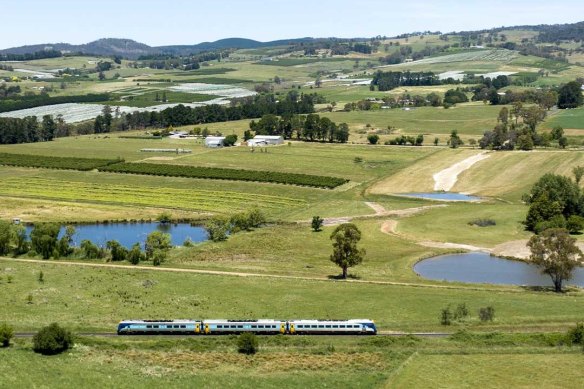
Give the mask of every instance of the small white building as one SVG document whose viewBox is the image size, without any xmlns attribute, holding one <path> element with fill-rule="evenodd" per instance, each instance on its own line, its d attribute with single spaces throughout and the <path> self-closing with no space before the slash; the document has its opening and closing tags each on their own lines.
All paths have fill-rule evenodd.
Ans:
<svg viewBox="0 0 584 389">
<path fill-rule="evenodd" d="M 248 146 L 255 146 L 276 145 L 283 144 L 284 140 L 282 136 L 257 135 L 254 138 L 247 141 Z"/>
<path fill-rule="evenodd" d="M 216 136 L 209 136 L 205 138 L 205 146 L 211 148 L 216 148 L 223 147 L 224 143 L 225 137 L 221 136 L 220 137 Z"/>
</svg>

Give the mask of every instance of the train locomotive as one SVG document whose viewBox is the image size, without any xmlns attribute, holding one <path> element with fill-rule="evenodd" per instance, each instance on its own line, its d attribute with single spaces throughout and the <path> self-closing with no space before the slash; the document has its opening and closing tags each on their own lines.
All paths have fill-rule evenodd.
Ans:
<svg viewBox="0 0 584 389">
<path fill-rule="evenodd" d="M 238 334 L 247 332 L 264 335 L 274 335 L 278 334 L 293 335 L 374 335 L 378 333 L 374 321 L 367 319 L 333 320 L 289 320 L 285 321 L 269 319 L 251 320 L 215 320 L 124 320 L 119 323 L 117 331 L 118 335 L 207 335 Z"/>
</svg>

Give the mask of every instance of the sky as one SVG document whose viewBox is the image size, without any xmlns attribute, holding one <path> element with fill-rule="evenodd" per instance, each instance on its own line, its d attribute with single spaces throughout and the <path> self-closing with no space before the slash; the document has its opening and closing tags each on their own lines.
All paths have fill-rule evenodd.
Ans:
<svg viewBox="0 0 584 389">
<path fill-rule="evenodd" d="M 429 30 L 446 32 L 518 25 L 572 23 L 584 20 L 584 1 L 580 0 L 399 0 L 241 0 L 102 0 L 98 1 L 62 0 L 16 0 L 5 3 L 0 21 L 0 49 L 30 44 L 65 42 L 79 44 L 106 37 L 131 39 L 153 46 L 180 44 L 192 44 L 232 37 L 240 37 L 265 41 L 302 37 L 370 37 L 379 35 L 392 36 L 404 33 Z"/>
</svg>

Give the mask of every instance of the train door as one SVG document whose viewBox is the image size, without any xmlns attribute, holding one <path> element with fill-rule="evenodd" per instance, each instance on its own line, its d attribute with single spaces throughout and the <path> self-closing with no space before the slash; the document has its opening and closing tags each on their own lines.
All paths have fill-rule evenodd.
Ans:
<svg viewBox="0 0 584 389">
<path fill-rule="evenodd" d="M 280 326 L 280 332 L 281 334 L 285 334 L 286 332 L 286 323 L 284 322 L 282 322 Z"/>
</svg>

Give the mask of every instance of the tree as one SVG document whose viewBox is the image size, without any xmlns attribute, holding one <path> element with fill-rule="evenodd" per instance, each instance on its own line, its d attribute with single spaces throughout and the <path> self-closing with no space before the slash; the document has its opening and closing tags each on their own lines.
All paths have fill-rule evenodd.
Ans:
<svg viewBox="0 0 584 389">
<path fill-rule="evenodd" d="M 15 245 L 14 252 L 15 255 L 20 255 L 25 253 L 29 251 L 30 247 L 30 242 L 28 241 L 28 237 L 26 229 L 23 225 L 19 224 L 19 225 L 12 226 L 11 235 L 12 233 L 12 240 Z"/>
<path fill-rule="evenodd" d="M 324 222 L 324 219 L 320 218 L 320 216 L 313 216 L 311 224 L 311 227 L 315 233 L 321 231 L 321 228 Z"/>
<path fill-rule="evenodd" d="M 256 353 L 258 348 L 258 341 L 256 335 L 248 332 L 243 332 L 245 333 L 240 334 L 237 341 L 238 352 L 243 354 L 252 355 Z"/>
<path fill-rule="evenodd" d="M 223 142 L 223 145 L 227 147 L 232 146 L 234 146 L 237 141 L 238 137 L 234 134 L 231 134 L 226 136 Z"/>
<path fill-rule="evenodd" d="M 0 255 L 7 255 L 10 250 L 10 244 L 12 236 L 12 225 L 8 222 L 0 219 Z"/>
<path fill-rule="evenodd" d="M 584 166 L 577 166 L 572 169 L 572 173 L 574 174 L 575 180 L 578 186 L 581 180 L 584 175 Z"/>
<path fill-rule="evenodd" d="M 48 326 L 41 329 L 33 338 L 33 350 L 37 353 L 45 355 L 53 355 L 61 353 L 65 351 L 74 345 L 74 340 L 71 332 L 63 328 L 56 323 L 53 323 Z"/>
<path fill-rule="evenodd" d="M 464 143 L 459 136 L 457 130 L 452 130 L 451 133 L 448 143 L 451 148 L 457 148 L 462 145 L 464 144 Z"/>
<path fill-rule="evenodd" d="M 102 81 L 106 79 L 106 76 L 105 75 L 101 70 L 98 75 L 99 80 Z"/>
<path fill-rule="evenodd" d="M 99 247 L 89 240 L 86 239 L 81 241 L 80 246 L 81 251 L 83 254 L 84 258 L 89 259 L 96 259 L 103 258 L 104 254 L 103 249 Z"/>
<path fill-rule="evenodd" d="M 136 265 L 141 261 L 144 260 L 144 254 L 143 254 L 139 243 L 135 243 L 132 247 L 130 251 L 128 252 L 127 257 L 128 260 L 131 264 Z"/>
<path fill-rule="evenodd" d="M 216 216 L 209 220 L 205 225 L 205 227 L 211 241 L 217 242 L 226 240 L 229 233 L 230 225 L 230 221 L 224 217 Z"/>
<path fill-rule="evenodd" d="M 119 242 L 115 240 L 111 240 L 106 243 L 106 248 L 110 251 L 111 255 L 111 260 L 114 261 L 125 261 L 128 255 L 128 250 L 119 243 Z"/>
<path fill-rule="evenodd" d="M 568 141 L 567 137 L 563 136 L 558 140 L 558 144 L 560 148 L 565 149 L 568 145 Z"/>
<path fill-rule="evenodd" d="M 57 244 L 57 250 L 59 257 L 66 257 L 73 253 L 73 248 L 71 248 L 71 244 L 73 241 L 73 237 L 76 232 L 74 226 L 67 226 L 65 229 L 65 233 L 62 238 L 60 238 Z"/>
<path fill-rule="evenodd" d="M 550 132 L 552 140 L 558 140 L 562 137 L 564 136 L 564 129 L 560 126 L 555 126 Z"/>
<path fill-rule="evenodd" d="M 542 273 L 550 276 L 554 285 L 555 292 L 561 292 L 563 281 L 571 279 L 574 269 L 583 261 L 583 254 L 576 244 L 576 239 L 570 237 L 568 231 L 564 229 L 547 229 L 539 235 L 535 235 L 529 240 L 528 245 L 531 251 L 530 260 L 540 268 Z"/>
<path fill-rule="evenodd" d="M 367 136 L 367 140 L 368 140 L 370 144 L 374 145 L 378 143 L 379 139 L 379 136 L 375 134 L 371 134 Z"/>
<path fill-rule="evenodd" d="M 584 100 L 582 93 L 581 85 L 578 81 L 573 81 L 566 84 L 560 88 L 558 95 L 558 108 L 562 109 L 575 108 L 583 104 Z"/>
<path fill-rule="evenodd" d="M 3 324 L 0 324 L 0 345 L 3 347 L 7 347 L 10 345 L 10 341 L 14 335 L 14 332 L 12 327 L 5 323 L 1 323 Z"/>
<path fill-rule="evenodd" d="M 347 268 L 355 266 L 362 262 L 366 253 L 365 249 L 358 249 L 357 244 L 361 238 L 361 233 L 357 226 L 351 223 L 346 223 L 338 226 L 333 232 L 330 237 L 333 242 L 333 253 L 329 259 L 342 269 L 342 278 L 347 279 Z"/>
<path fill-rule="evenodd" d="M 38 224 L 34 226 L 30 234 L 32 247 L 36 252 L 42 255 L 43 259 L 48 259 L 53 255 L 57 246 L 57 242 L 60 226 L 52 223 L 46 223 L 42 224 Z"/>
<path fill-rule="evenodd" d="M 153 259 L 155 251 L 166 251 L 172 247 L 171 240 L 171 235 L 160 231 L 153 231 L 147 236 L 145 244 L 145 249 L 146 259 Z"/>
</svg>

